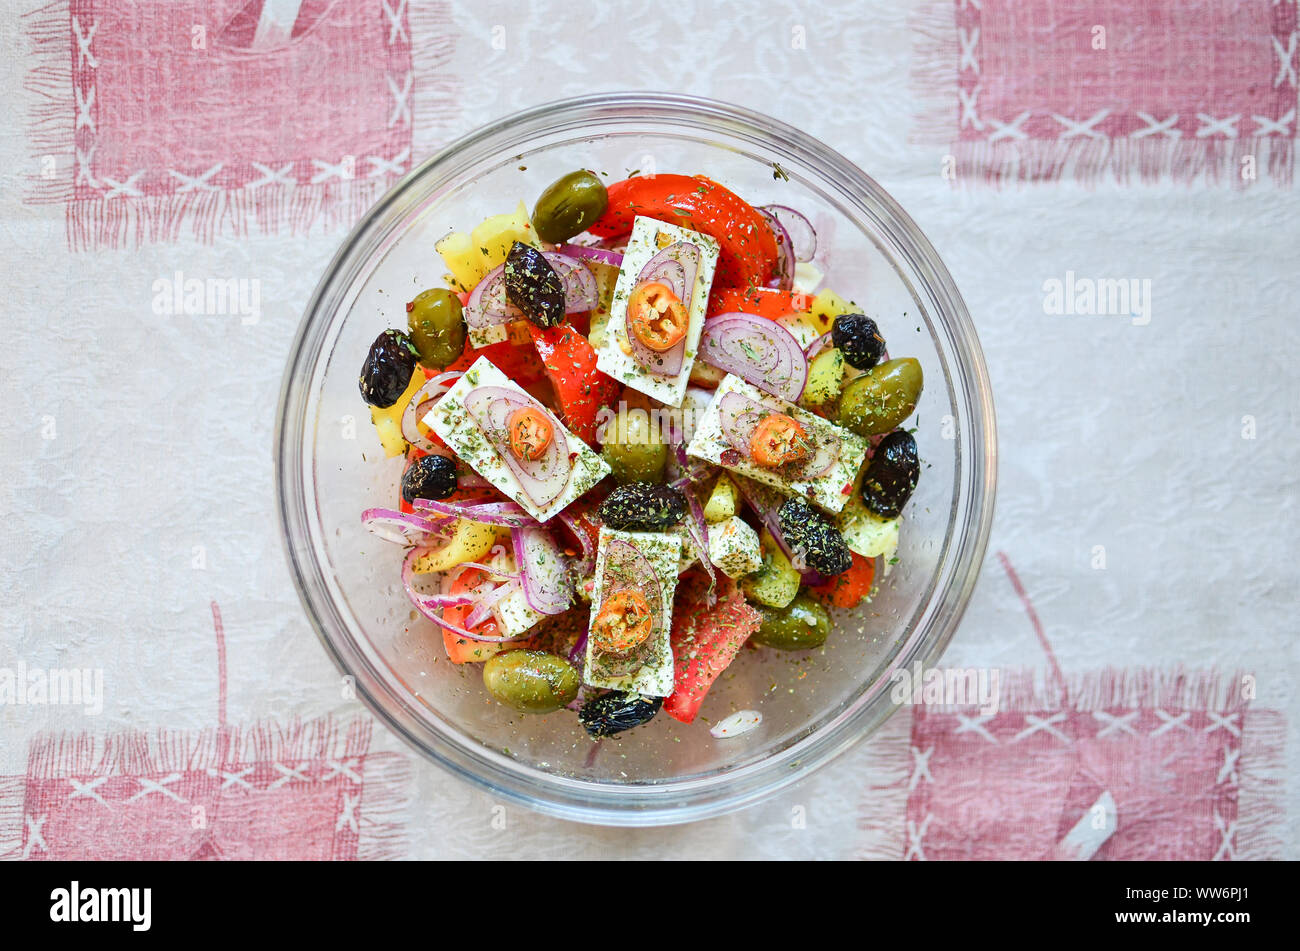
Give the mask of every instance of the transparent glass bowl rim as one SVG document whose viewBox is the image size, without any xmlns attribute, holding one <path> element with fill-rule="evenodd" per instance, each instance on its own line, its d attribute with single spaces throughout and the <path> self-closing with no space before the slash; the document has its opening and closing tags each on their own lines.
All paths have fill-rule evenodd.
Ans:
<svg viewBox="0 0 1300 951">
<path fill-rule="evenodd" d="M 377 719 L 412 747 L 454 773 L 510 801 L 561 818 L 604 825 L 651 826 L 699 820 L 733 811 L 768 797 L 829 762 L 880 726 L 896 706 L 882 694 L 892 670 L 937 659 L 952 637 L 976 581 L 992 525 L 996 475 L 995 415 L 986 367 L 967 309 L 946 267 L 914 222 L 874 180 L 839 154 L 795 128 L 757 112 L 713 100 L 663 93 L 622 92 L 592 95 L 546 103 L 500 119 L 461 138 L 411 170 L 361 218 L 332 259 L 305 310 L 284 372 L 276 421 L 274 453 L 281 536 L 295 586 L 313 628 L 341 672 L 353 678 L 358 695 Z M 304 454 L 316 375 L 335 316 L 372 263 L 400 236 L 400 222 L 455 180 L 458 168 L 525 150 L 535 138 L 590 129 L 594 137 L 625 129 L 654 133 L 658 124 L 740 139 L 792 168 L 812 168 L 855 213 L 873 222 L 877 240 L 909 269 L 915 297 L 927 303 L 926 319 L 950 373 L 950 394 L 960 407 L 954 499 L 943 551 L 918 623 L 885 672 L 871 681 L 849 706 L 759 762 L 701 777 L 648 784 L 595 783 L 538 769 L 457 737 L 453 727 L 397 688 L 356 635 L 330 595 L 318 550 L 320 529 L 308 491 L 311 466 Z"/>
</svg>

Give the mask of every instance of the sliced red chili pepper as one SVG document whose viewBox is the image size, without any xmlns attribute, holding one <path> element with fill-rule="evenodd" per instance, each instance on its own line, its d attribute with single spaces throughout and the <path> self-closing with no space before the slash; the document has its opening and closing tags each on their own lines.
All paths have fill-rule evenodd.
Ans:
<svg viewBox="0 0 1300 951">
<path fill-rule="evenodd" d="M 540 411 L 532 407 L 522 407 L 511 413 L 507 422 L 507 427 L 511 449 L 518 458 L 527 461 L 539 459 L 553 439 L 553 428 L 550 420 Z"/>
<path fill-rule="evenodd" d="M 656 282 L 648 282 L 640 285 L 633 291 L 628 306 L 628 324 L 639 341 L 653 351 L 664 352 L 669 350 L 686 335 L 689 319 L 682 302 L 667 285 Z"/>
<path fill-rule="evenodd" d="M 750 450 L 755 461 L 760 465 L 771 468 L 778 467 L 807 458 L 811 451 L 811 445 L 807 431 L 798 421 L 784 414 L 773 413 L 760 421 L 751 435 Z"/>
<path fill-rule="evenodd" d="M 591 626 L 590 636 L 595 647 L 600 650 L 620 654 L 628 652 L 646 640 L 653 628 L 653 619 L 648 602 L 643 595 L 633 589 L 621 589 L 606 598 Z"/>
</svg>

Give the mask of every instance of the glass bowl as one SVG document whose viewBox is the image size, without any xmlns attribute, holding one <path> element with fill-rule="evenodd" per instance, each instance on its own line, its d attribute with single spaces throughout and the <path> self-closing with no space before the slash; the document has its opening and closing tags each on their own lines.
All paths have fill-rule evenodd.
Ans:
<svg viewBox="0 0 1300 951">
<path fill-rule="evenodd" d="M 306 309 L 283 379 L 274 446 L 280 517 L 290 568 L 306 611 L 327 650 L 378 719 L 427 757 L 504 798 L 563 818 L 612 825 L 653 825 L 697 820 L 748 805 L 801 778 L 876 730 L 892 711 L 889 674 L 897 667 L 934 663 L 952 636 L 977 577 L 993 515 L 996 451 L 993 407 L 984 361 L 965 305 L 937 253 L 904 211 L 867 174 L 805 133 L 768 117 L 719 102 L 664 94 L 599 94 L 552 103 L 502 119 L 454 143 L 409 173 L 357 225 L 331 263 Z M 716 683 L 694 725 L 684 725 L 664 715 L 595 749 L 571 712 L 532 718 L 511 713 L 485 694 L 479 666 L 448 663 L 436 627 L 414 614 L 399 585 L 400 551 L 362 528 L 361 510 L 395 500 L 402 460 L 384 458 L 357 389 L 358 370 L 372 340 L 384 327 L 405 327 L 405 303 L 424 287 L 441 285 L 445 268 L 432 247 L 439 237 L 534 199 L 549 182 L 580 166 L 606 172 L 611 182 L 636 172 L 705 173 L 755 204 L 779 203 L 800 209 L 814 221 L 820 238 L 816 261 L 831 287 L 878 319 L 894 356 L 915 355 L 924 367 L 926 387 L 913 421 L 923 465 L 921 481 L 906 512 L 898 558 L 870 604 L 838 617 L 826 648 L 805 653 L 745 650 Z M 741 708 L 762 712 L 761 726 L 737 738 L 713 739 L 708 725 Z"/>
</svg>

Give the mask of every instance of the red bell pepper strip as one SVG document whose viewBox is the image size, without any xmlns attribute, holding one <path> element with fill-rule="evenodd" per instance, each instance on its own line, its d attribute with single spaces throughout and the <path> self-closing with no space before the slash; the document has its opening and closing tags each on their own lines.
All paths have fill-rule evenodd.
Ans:
<svg viewBox="0 0 1300 951">
<path fill-rule="evenodd" d="M 434 372 L 465 371 L 480 357 L 486 357 L 509 378 L 525 388 L 541 382 L 547 377 L 535 352 L 506 340 L 481 348 L 475 349 L 467 343 L 460 357 L 442 371 Z"/>
<path fill-rule="evenodd" d="M 834 607 L 846 609 L 855 607 L 870 595 L 875 573 L 875 562 L 854 552 L 852 556 L 852 563 L 848 571 L 829 579 L 821 585 L 809 589 L 819 600 Z"/>
<path fill-rule="evenodd" d="M 712 317 L 720 314 L 738 312 L 752 314 L 775 320 L 790 314 L 808 312 L 813 304 L 811 295 L 764 287 L 732 288 L 716 288 L 710 298 L 708 316 Z"/>
<path fill-rule="evenodd" d="M 761 214 L 731 191 L 703 176 L 662 174 L 628 179 L 608 185 L 609 204 L 606 211 L 588 230 L 605 239 L 630 233 L 636 215 L 647 216 L 709 235 L 720 243 L 720 253 L 714 286 L 741 287 L 766 285 L 775 273 L 777 265 L 777 241 L 771 227 Z"/>
<path fill-rule="evenodd" d="M 724 576 L 719 579 L 717 604 L 709 608 L 708 597 L 709 583 L 700 573 L 694 573 L 682 579 L 678 589 L 670 637 L 674 655 L 675 691 L 664 701 L 663 712 L 684 723 L 692 723 L 706 695 L 717 678 L 731 662 L 749 637 L 761 624 L 761 614 L 745 600 L 733 581 Z"/>
<path fill-rule="evenodd" d="M 580 439 L 588 443 L 595 442 L 600 410 L 615 403 L 621 389 L 619 383 L 596 368 L 597 354 L 587 339 L 566 322 L 546 329 L 528 322 L 527 326 L 544 370 L 552 383 L 562 422 Z"/>
</svg>

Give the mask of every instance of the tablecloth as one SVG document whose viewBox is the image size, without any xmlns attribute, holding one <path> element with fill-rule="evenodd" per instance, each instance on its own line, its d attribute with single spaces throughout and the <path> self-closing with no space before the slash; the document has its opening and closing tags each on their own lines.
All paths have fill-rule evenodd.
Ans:
<svg viewBox="0 0 1300 951">
<path fill-rule="evenodd" d="M 1297 856 L 1296 642 L 1296 499 L 1300 458 L 1294 302 L 1300 291 L 1300 217 L 1294 191 L 1298 24 L 1294 0 L 1159 0 L 1129 8 L 1099 0 L 677 4 L 379 0 L 180 0 L 171 4 L 6 0 L 0 64 L 0 247 L 7 294 L 0 425 L 0 855 L 7 857 L 421 857 L 1260 858 Z M 682 827 L 629 831 L 574 825 L 502 803 L 416 757 L 348 696 L 304 619 L 277 540 L 270 448 L 280 374 L 305 300 L 351 221 L 416 160 L 486 121 L 545 100 L 611 89 L 669 90 L 733 101 L 802 127 L 867 170 L 912 214 L 953 272 L 980 333 L 997 402 L 1000 450 L 997 518 L 982 576 L 944 664 L 1004 671 L 1004 703 L 997 714 L 906 706 L 872 739 L 775 798 L 737 814 Z M 188 280 L 234 282 L 228 307 L 193 313 L 179 291 Z"/>
</svg>

